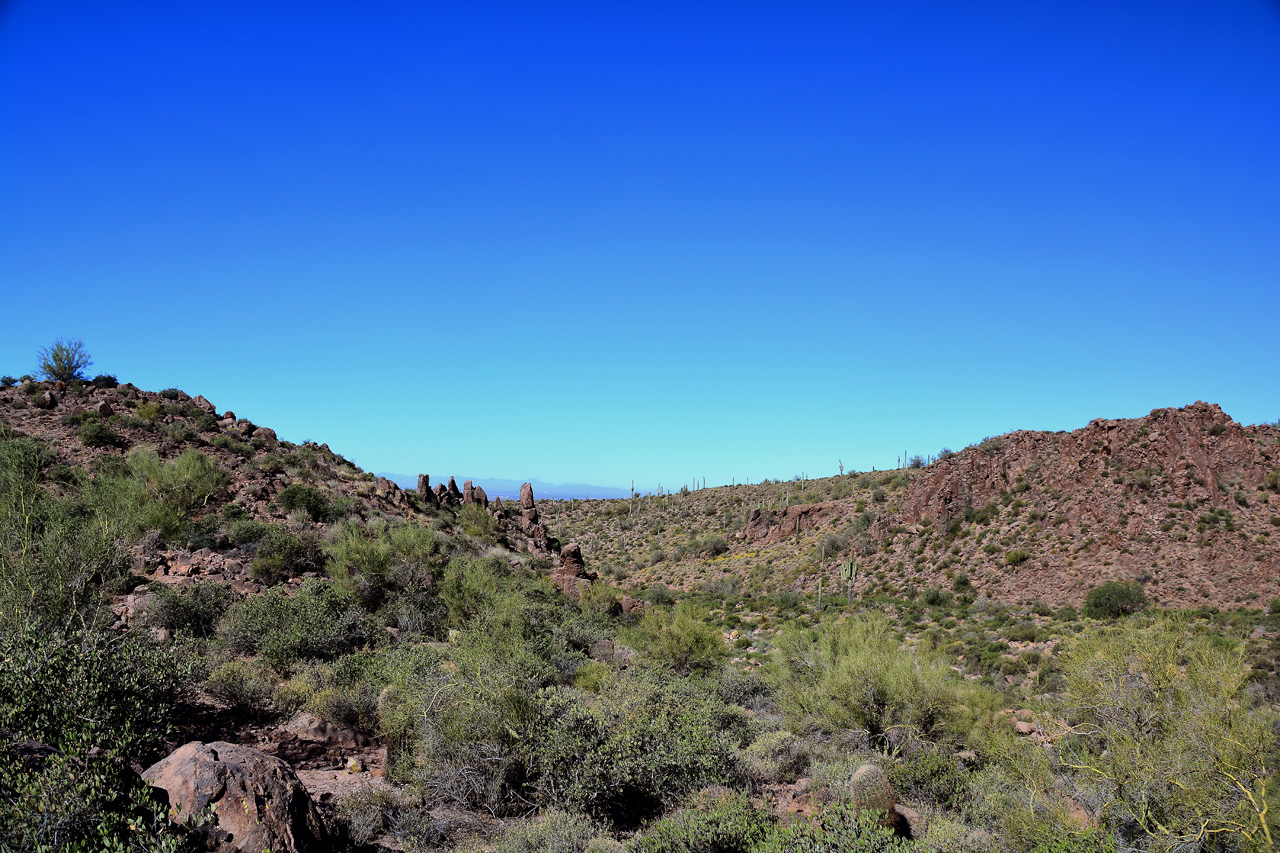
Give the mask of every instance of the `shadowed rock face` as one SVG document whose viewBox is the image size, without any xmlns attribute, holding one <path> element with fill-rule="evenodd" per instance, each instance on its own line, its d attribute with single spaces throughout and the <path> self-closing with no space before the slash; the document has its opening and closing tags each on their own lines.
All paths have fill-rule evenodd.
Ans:
<svg viewBox="0 0 1280 853">
<path fill-rule="evenodd" d="M 143 772 L 144 780 L 167 792 L 173 819 L 182 821 L 210 811 L 215 819 L 200 831 L 209 847 L 221 853 L 275 851 L 316 851 L 327 849 L 329 839 L 316 809 L 296 773 L 283 761 L 249 747 L 222 742 L 190 742 Z"/>
</svg>

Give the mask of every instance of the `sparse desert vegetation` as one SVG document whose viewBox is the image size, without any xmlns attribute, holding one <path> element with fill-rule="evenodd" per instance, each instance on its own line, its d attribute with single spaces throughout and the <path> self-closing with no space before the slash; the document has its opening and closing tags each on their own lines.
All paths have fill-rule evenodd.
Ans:
<svg viewBox="0 0 1280 853">
<path fill-rule="evenodd" d="M 251 842 L 313 850 L 600 851 L 1261 851 L 1275 848 L 1280 645 L 1275 558 L 1276 427 L 1241 427 L 1203 404 L 1109 427 L 1112 452 L 1095 459 L 1090 428 L 1060 436 L 1015 433 L 905 468 L 602 500 L 491 502 L 470 488 L 409 492 L 361 471 L 325 445 L 297 444 L 175 389 L 149 393 L 114 378 L 83 379 L 83 364 L 58 381 L 7 383 L 0 405 L 0 850 L 179 850 Z M 1156 423 L 1167 434 L 1233 444 L 1233 463 L 1152 465 Z M 226 783 L 192 808 L 180 788 L 216 764 Z"/>
</svg>

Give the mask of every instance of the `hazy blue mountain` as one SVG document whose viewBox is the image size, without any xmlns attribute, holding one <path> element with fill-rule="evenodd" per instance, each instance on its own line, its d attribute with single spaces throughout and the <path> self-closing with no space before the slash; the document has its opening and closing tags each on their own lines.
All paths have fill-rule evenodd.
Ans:
<svg viewBox="0 0 1280 853">
<path fill-rule="evenodd" d="M 536 499 L 565 498 L 624 498 L 630 495 L 629 489 L 576 483 L 556 484 L 534 479 L 530 480 Z M 473 480 L 474 485 L 482 487 L 490 499 L 497 497 L 507 498 L 518 498 L 520 489 L 525 480 L 460 476 L 455 474 L 455 479 L 460 489 L 467 478 Z M 385 477 L 405 489 L 415 489 L 417 485 L 417 475 L 400 474 L 380 471 L 377 476 Z M 438 483 L 447 483 L 450 475 L 431 474 L 432 488 Z"/>
</svg>

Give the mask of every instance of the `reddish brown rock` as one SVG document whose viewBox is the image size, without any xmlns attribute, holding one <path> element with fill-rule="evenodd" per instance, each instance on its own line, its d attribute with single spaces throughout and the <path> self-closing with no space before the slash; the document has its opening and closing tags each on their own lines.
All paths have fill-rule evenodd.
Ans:
<svg viewBox="0 0 1280 853">
<path fill-rule="evenodd" d="M 146 782 L 167 791 L 171 817 L 181 822 L 209 811 L 214 818 L 210 824 L 197 830 L 209 848 L 222 853 L 276 851 L 318 851 L 328 849 L 328 837 L 315 806 L 294 771 L 283 761 L 246 746 L 221 742 L 208 743 L 190 742 L 143 772 Z"/>
<path fill-rule="evenodd" d="M 532 487 L 530 483 L 526 482 L 521 486 L 519 499 L 521 507 L 525 510 L 533 510 L 535 507 L 535 502 Z"/>
<path fill-rule="evenodd" d="M 258 427 L 250 433 L 251 438 L 260 439 L 266 442 L 269 447 L 275 447 L 278 443 L 278 438 L 276 433 L 273 429 L 266 427 Z"/>
</svg>

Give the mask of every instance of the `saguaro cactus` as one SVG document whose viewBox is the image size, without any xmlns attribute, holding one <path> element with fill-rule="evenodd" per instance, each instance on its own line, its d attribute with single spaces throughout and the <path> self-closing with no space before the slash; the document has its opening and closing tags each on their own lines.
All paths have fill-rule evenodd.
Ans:
<svg viewBox="0 0 1280 853">
<path fill-rule="evenodd" d="M 858 569 L 851 559 L 845 559 L 841 565 L 840 570 L 840 575 L 845 584 L 849 604 L 852 605 L 852 600 L 853 584 L 856 580 Z"/>
</svg>

